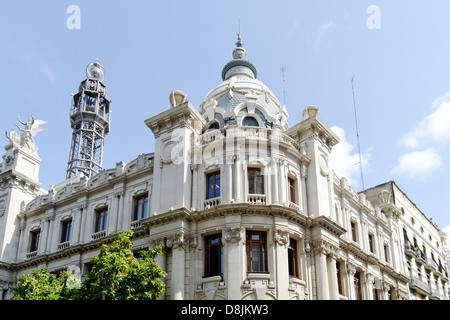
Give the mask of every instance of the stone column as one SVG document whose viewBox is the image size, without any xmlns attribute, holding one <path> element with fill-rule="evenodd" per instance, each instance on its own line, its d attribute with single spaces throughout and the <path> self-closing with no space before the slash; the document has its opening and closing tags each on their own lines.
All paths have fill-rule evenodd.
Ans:
<svg viewBox="0 0 450 320">
<path fill-rule="evenodd" d="M 275 204 L 279 204 L 279 192 L 280 194 L 278 179 L 280 178 L 278 178 L 280 174 L 280 169 L 278 164 L 279 160 L 275 160 L 274 158 L 275 163 L 276 163 L 273 170 L 275 172 L 272 172 L 271 176 L 270 176 L 272 180 L 272 188 L 273 192 L 272 197 L 272 203 Z"/>
<path fill-rule="evenodd" d="M 324 242 L 321 240 L 317 240 L 319 241 L 314 242 L 314 246 L 316 269 L 316 274 L 318 297 L 319 300 L 330 300 L 329 287 L 328 275 L 327 262 L 326 251 Z"/>
<path fill-rule="evenodd" d="M 274 233 L 274 237 L 276 260 L 276 280 L 278 295 L 278 300 L 285 300 L 289 299 L 289 278 L 288 257 L 288 253 L 287 246 L 289 243 L 289 236 L 288 232 L 280 229 L 275 229 Z"/>
<path fill-rule="evenodd" d="M 367 295 L 366 293 L 367 299 L 368 300 L 375 300 L 373 289 L 374 287 L 374 275 L 370 273 L 367 273 L 366 276 L 366 289 Z"/>
<path fill-rule="evenodd" d="M 239 227 L 235 228 L 230 228 L 223 231 L 223 239 L 226 246 L 227 260 L 227 273 L 226 277 L 228 292 L 228 300 L 237 300 L 241 299 L 241 284 L 242 282 L 241 271 L 243 267 L 241 252 L 242 247 L 243 247 L 241 242 L 242 238 L 242 228 Z"/>
<path fill-rule="evenodd" d="M 185 257 L 184 238 L 185 236 L 183 232 L 179 232 L 168 239 L 167 246 L 172 249 L 172 264 L 171 299 L 176 300 L 184 300 L 185 292 Z"/>
<path fill-rule="evenodd" d="M 121 215 L 120 212 L 120 200 L 124 193 L 121 189 L 120 191 L 115 191 L 114 194 L 115 203 L 114 204 L 114 212 L 115 213 L 111 212 L 111 225 L 113 229 L 114 232 L 117 232 L 119 229 L 119 219 Z"/>
<path fill-rule="evenodd" d="M 198 190 L 198 164 L 191 164 L 191 170 L 193 171 L 193 175 L 192 200 L 191 207 L 192 207 L 198 210 L 202 210 L 203 208 L 203 206 L 202 205 L 200 209 L 199 207 Z"/>
<path fill-rule="evenodd" d="M 160 238 L 152 241 L 149 243 L 149 247 L 153 248 L 157 247 L 161 247 L 162 249 L 163 254 L 161 255 L 156 255 L 155 258 L 156 261 L 163 271 L 164 270 L 167 274 L 167 252 L 165 249 L 164 243 L 164 239 Z M 165 294 L 162 294 L 159 299 L 160 300 L 165 300 Z M 165 283 L 166 283 L 165 276 L 160 279 Z"/>
<path fill-rule="evenodd" d="M 280 160 L 279 163 L 279 183 L 280 197 L 279 197 L 281 205 L 287 205 L 287 182 L 285 166 L 286 166 L 286 161 L 284 160 Z"/>
<path fill-rule="evenodd" d="M 242 166 L 241 161 L 243 160 L 242 157 L 237 155 L 235 161 L 235 171 L 236 175 L 235 186 L 235 197 L 234 195 L 235 202 L 242 202 L 242 196 L 241 188 L 244 183 L 244 181 L 242 177 Z"/>
<path fill-rule="evenodd" d="M 355 290 L 354 276 L 356 272 L 356 266 L 351 263 L 347 263 L 347 287 L 349 291 L 348 294 L 348 296 L 350 300 L 354 300 L 356 299 Z"/>
<path fill-rule="evenodd" d="M 309 216 L 307 198 L 307 189 L 306 183 L 307 173 L 307 169 L 305 164 L 301 164 L 300 170 L 301 180 L 301 190 L 302 198 L 301 202 L 303 213 L 304 213 Z"/>
<path fill-rule="evenodd" d="M 79 227 L 77 231 L 79 235 L 78 238 L 79 239 L 78 242 L 80 243 L 84 243 L 86 225 L 87 205 L 88 204 L 82 204 L 78 206 L 80 213 L 80 220 Z"/>
<path fill-rule="evenodd" d="M 52 215 L 48 217 L 48 221 L 49 221 L 47 233 L 46 237 L 43 237 L 44 243 L 40 244 L 39 245 L 39 253 L 44 253 L 44 249 L 46 254 L 50 252 L 51 252 L 52 248 L 54 248 L 53 244 L 56 239 L 54 238 L 58 235 L 57 234 L 54 229 L 55 218 L 55 214 L 53 212 Z M 41 229 L 42 231 L 42 227 L 41 225 Z M 54 235 L 53 237 L 51 236 Z"/>
<path fill-rule="evenodd" d="M 339 292 L 337 275 L 336 262 L 336 255 L 334 254 L 330 254 L 329 259 L 329 268 L 328 266 L 329 274 L 330 294 L 330 299 L 333 300 L 339 300 Z"/>
<path fill-rule="evenodd" d="M 26 224 L 26 220 L 22 214 L 19 214 L 19 219 L 20 217 L 19 224 L 19 233 L 20 231 L 19 244 L 18 251 L 16 255 L 16 261 L 23 258 L 26 254 L 26 252 L 27 248 L 24 248 L 24 242 L 25 242 L 24 238 L 28 238 L 25 235 Z"/>
<path fill-rule="evenodd" d="M 223 185 L 221 182 L 221 187 L 224 186 L 223 190 L 220 191 L 226 191 L 223 193 L 221 192 L 221 198 L 223 199 L 223 203 L 225 204 L 230 203 L 233 198 L 233 193 L 232 195 L 233 189 L 232 168 L 233 164 L 234 156 L 227 155 L 226 158 L 226 162 L 224 166 L 225 168 L 225 172 L 224 176 Z"/>
<path fill-rule="evenodd" d="M 388 283 L 384 282 L 382 287 L 383 295 L 383 300 L 390 300 L 389 294 L 390 286 Z"/>
</svg>

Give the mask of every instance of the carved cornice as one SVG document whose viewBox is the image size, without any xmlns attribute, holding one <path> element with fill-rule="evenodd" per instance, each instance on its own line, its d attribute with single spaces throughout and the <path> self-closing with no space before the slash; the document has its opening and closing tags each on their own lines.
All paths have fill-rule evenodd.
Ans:
<svg viewBox="0 0 450 320">
<path fill-rule="evenodd" d="M 313 242 L 314 253 L 315 255 L 322 254 L 323 254 L 334 259 L 337 259 L 339 255 L 339 247 L 338 247 L 331 243 L 322 239 L 317 240 Z"/>
<path fill-rule="evenodd" d="M 336 236 L 339 237 L 345 233 L 347 232 L 347 230 L 340 226 L 329 218 L 325 216 L 320 216 L 316 218 L 315 217 L 312 223 L 312 227 L 319 227 L 327 229 L 330 232 Z"/>
</svg>

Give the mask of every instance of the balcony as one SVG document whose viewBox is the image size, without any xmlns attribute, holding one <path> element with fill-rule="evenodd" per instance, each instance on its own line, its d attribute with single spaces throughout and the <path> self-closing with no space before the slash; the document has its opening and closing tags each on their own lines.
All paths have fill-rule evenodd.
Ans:
<svg viewBox="0 0 450 320">
<path fill-rule="evenodd" d="M 418 250 L 416 250 L 416 261 L 422 263 L 422 264 L 426 264 L 425 256 L 424 255 L 422 251 Z"/>
<path fill-rule="evenodd" d="M 437 263 L 433 260 L 429 258 L 428 259 L 427 257 L 426 262 L 425 268 L 431 270 L 438 270 L 438 266 Z"/>
<path fill-rule="evenodd" d="M 408 242 L 406 242 L 405 245 L 405 254 L 415 258 L 416 257 L 416 253 L 412 245 Z"/>
<path fill-rule="evenodd" d="M 220 205 L 220 197 L 216 197 L 214 198 L 208 199 L 204 201 L 204 209 L 209 209 L 214 207 Z"/>
<path fill-rule="evenodd" d="M 102 231 L 97 232 L 91 235 L 91 239 L 94 241 L 102 238 L 106 236 L 106 230 L 102 230 Z"/>
<path fill-rule="evenodd" d="M 266 203 L 266 195 L 260 194 L 249 194 L 248 197 L 248 203 L 255 205 L 265 205 Z"/>
<path fill-rule="evenodd" d="M 132 221 L 130 224 L 130 229 L 132 230 L 137 229 L 143 226 L 142 220 L 134 220 L 136 221 Z"/>
<path fill-rule="evenodd" d="M 298 205 L 293 202 L 289 201 L 288 206 L 289 204 L 289 208 L 299 211 L 300 209 L 299 205 Z"/>
<path fill-rule="evenodd" d="M 27 253 L 26 258 L 26 259 L 30 259 L 35 257 L 35 255 L 36 257 L 38 253 L 37 249 L 36 251 L 34 251 Z"/>
<path fill-rule="evenodd" d="M 409 284 L 410 288 L 417 290 L 423 293 L 424 294 L 430 294 L 430 291 L 429 286 L 417 278 L 416 277 L 412 277 Z"/>
<path fill-rule="evenodd" d="M 57 250 L 62 250 L 70 247 L 70 241 L 65 241 L 67 242 L 64 242 L 57 244 Z"/>
</svg>

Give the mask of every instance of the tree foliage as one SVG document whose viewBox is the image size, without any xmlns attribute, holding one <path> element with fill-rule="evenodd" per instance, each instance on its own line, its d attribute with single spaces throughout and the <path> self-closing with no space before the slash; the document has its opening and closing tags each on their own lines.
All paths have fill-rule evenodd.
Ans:
<svg viewBox="0 0 450 320">
<path fill-rule="evenodd" d="M 64 299 L 70 290 L 67 285 L 71 276 L 71 275 L 64 271 L 58 275 L 50 273 L 48 267 L 44 267 L 39 271 L 33 269 L 31 274 L 26 274 L 19 277 L 18 285 L 12 288 L 14 296 L 13 297 L 14 300 L 59 300 Z"/>
<path fill-rule="evenodd" d="M 127 232 L 120 232 L 114 242 L 110 245 L 103 245 L 99 255 L 93 258 L 93 266 L 90 273 L 86 275 L 84 281 L 78 289 L 74 285 L 66 285 L 72 282 L 71 275 L 64 272 L 58 276 L 50 274 L 47 268 L 43 268 L 40 272 L 33 270 L 31 275 L 26 275 L 19 277 L 18 287 L 13 287 L 14 299 L 65 299 L 88 300 L 157 300 L 165 291 L 165 284 L 161 279 L 167 275 L 156 262 L 155 257 L 162 254 L 161 248 L 152 249 L 140 251 L 139 259 L 135 258 L 131 249 L 133 244 L 130 239 L 133 234 L 132 230 Z"/>
</svg>

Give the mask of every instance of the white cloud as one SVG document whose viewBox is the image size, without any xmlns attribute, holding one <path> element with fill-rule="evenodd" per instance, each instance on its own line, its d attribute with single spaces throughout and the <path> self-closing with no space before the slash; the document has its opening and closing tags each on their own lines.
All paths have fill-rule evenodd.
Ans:
<svg viewBox="0 0 450 320">
<path fill-rule="evenodd" d="M 422 151 L 416 151 L 404 154 L 400 157 L 397 166 L 392 170 L 392 174 L 406 176 L 412 180 L 422 180 L 432 175 L 442 164 L 442 160 L 440 155 L 432 148 L 429 148 Z"/>
<path fill-rule="evenodd" d="M 291 26 L 291 27 L 287 33 L 287 38 L 290 39 L 294 32 L 299 28 L 301 24 L 301 20 L 297 19 L 295 20 L 294 20 Z"/>
<path fill-rule="evenodd" d="M 437 98 L 433 104 L 436 110 L 421 121 L 411 130 L 400 139 L 400 144 L 408 148 L 417 148 L 432 143 L 442 144 L 450 142 L 450 93 L 446 93 L 444 96 Z"/>
<path fill-rule="evenodd" d="M 340 138 L 340 141 L 337 145 L 333 147 L 331 156 L 333 168 L 337 176 L 347 178 L 349 184 L 354 185 L 359 184 L 360 177 L 359 153 L 352 151 L 356 148 L 346 139 L 345 130 L 337 126 L 330 127 L 334 133 Z M 369 165 L 369 161 L 371 156 L 370 152 L 361 153 L 361 157 L 364 171 Z"/>
<path fill-rule="evenodd" d="M 318 36 L 316 42 L 316 46 L 321 44 L 324 40 L 327 34 L 331 30 L 337 27 L 337 25 L 332 21 L 329 22 L 324 24 L 322 24 L 318 29 Z"/>
</svg>

